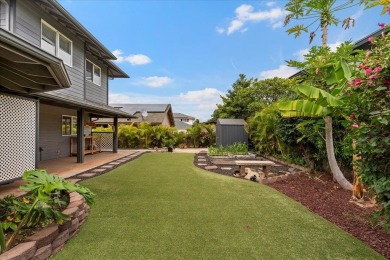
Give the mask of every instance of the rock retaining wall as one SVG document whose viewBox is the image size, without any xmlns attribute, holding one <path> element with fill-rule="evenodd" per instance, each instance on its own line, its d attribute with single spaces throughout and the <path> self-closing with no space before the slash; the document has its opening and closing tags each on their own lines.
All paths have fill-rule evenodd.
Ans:
<svg viewBox="0 0 390 260">
<path fill-rule="evenodd" d="M 41 259 L 46 259 L 60 251 L 64 246 L 66 242 L 70 239 L 78 232 L 78 228 L 85 222 L 89 212 L 89 207 L 86 203 L 84 197 L 76 192 L 72 192 L 70 195 L 70 200 L 69 204 L 63 213 L 68 215 L 72 218 L 61 225 L 53 224 L 46 227 L 31 236 L 27 238 L 25 242 L 19 244 L 8 251 L 0 255 L 0 260 L 9 260 L 32 259 L 36 260 Z"/>
</svg>

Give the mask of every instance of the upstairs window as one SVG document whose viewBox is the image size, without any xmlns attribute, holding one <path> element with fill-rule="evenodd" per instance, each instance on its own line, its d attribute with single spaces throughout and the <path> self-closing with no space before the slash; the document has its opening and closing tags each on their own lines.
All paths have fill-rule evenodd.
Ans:
<svg viewBox="0 0 390 260">
<path fill-rule="evenodd" d="M 8 31 L 9 29 L 9 7 L 8 3 L 4 0 L 0 0 L 0 28 Z"/>
<path fill-rule="evenodd" d="M 90 61 L 88 60 L 86 60 L 86 80 L 94 83 L 95 84 L 100 86 L 101 84 L 101 68 Z"/>
<path fill-rule="evenodd" d="M 41 33 L 42 31 L 41 40 L 41 48 L 53 55 L 58 57 L 63 60 L 64 64 L 69 65 L 67 66 L 72 66 L 72 43 L 71 41 L 48 24 L 42 20 Z"/>
</svg>

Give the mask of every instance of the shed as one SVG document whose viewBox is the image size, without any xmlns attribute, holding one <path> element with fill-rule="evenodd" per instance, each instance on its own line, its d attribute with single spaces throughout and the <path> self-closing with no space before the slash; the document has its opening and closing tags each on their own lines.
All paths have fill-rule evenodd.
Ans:
<svg viewBox="0 0 390 260">
<path fill-rule="evenodd" d="M 245 129 L 246 122 L 242 119 L 219 119 L 217 120 L 216 129 L 216 143 L 218 147 L 222 145 L 223 146 L 231 145 L 237 142 L 245 143 L 248 144 L 248 135 Z"/>
</svg>

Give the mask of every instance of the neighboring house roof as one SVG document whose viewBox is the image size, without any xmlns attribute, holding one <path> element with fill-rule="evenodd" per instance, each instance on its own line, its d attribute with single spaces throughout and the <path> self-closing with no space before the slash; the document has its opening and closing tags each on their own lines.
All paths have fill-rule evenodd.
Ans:
<svg viewBox="0 0 390 260">
<path fill-rule="evenodd" d="M 0 85 L 9 90 L 18 91 L 22 93 L 30 93 L 54 90 L 63 88 L 67 88 L 71 86 L 71 82 L 62 60 L 49 54 L 40 48 L 27 42 L 13 34 L 5 30 L 0 30 L 0 66 L 1 70 Z"/>
<path fill-rule="evenodd" d="M 93 55 L 100 59 L 103 59 L 103 62 L 108 66 L 109 70 L 109 77 L 116 78 L 128 78 L 130 77 L 117 66 L 109 60 L 116 60 L 117 58 L 81 24 L 65 9 L 55 0 L 34 0 L 34 2 L 65 27 L 79 38 L 85 42 L 86 49 Z"/>
<path fill-rule="evenodd" d="M 182 118 L 186 119 L 195 120 L 195 117 L 190 116 L 185 114 L 179 113 L 173 113 L 174 118 Z"/>
<path fill-rule="evenodd" d="M 49 103 L 61 104 L 61 105 L 70 107 L 81 108 L 87 109 L 89 113 L 90 112 L 92 117 L 100 117 L 105 116 L 110 117 L 117 116 L 123 118 L 134 118 L 134 116 L 122 110 L 109 106 L 99 103 L 97 103 L 67 95 L 59 93 L 52 94 L 48 93 L 40 93 L 34 95 L 39 97 L 41 101 Z"/>
<path fill-rule="evenodd" d="M 110 106 L 114 107 L 119 108 L 131 114 L 135 114 L 137 112 L 147 111 L 148 113 L 157 112 L 164 112 L 168 110 L 172 106 L 169 104 L 110 104 Z"/>
<path fill-rule="evenodd" d="M 182 130 L 186 130 L 192 127 L 192 126 L 179 120 L 175 119 L 175 126 L 179 131 Z"/>
<path fill-rule="evenodd" d="M 247 124 L 245 120 L 241 119 L 218 119 L 217 122 L 217 124 L 222 125 L 245 125 Z"/>
<path fill-rule="evenodd" d="M 152 125 L 159 125 L 163 124 L 166 119 L 168 120 L 170 126 L 175 127 L 175 122 L 173 116 L 172 109 L 170 104 L 110 104 L 110 106 L 114 107 L 123 111 L 133 116 L 132 120 L 123 119 L 119 119 L 118 123 L 127 123 L 127 124 L 135 122 L 136 123 L 148 122 Z M 113 123 L 112 119 L 108 118 L 101 118 L 95 122 L 99 123 Z M 149 114 L 144 118 L 141 113 L 145 111 Z"/>
</svg>

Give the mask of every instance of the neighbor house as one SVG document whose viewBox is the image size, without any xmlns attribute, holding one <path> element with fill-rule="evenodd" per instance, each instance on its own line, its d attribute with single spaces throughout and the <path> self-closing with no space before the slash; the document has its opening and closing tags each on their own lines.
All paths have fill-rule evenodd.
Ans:
<svg viewBox="0 0 390 260">
<path fill-rule="evenodd" d="M 126 118 L 119 119 L 119 124 L 134 124 L 136 125 L 143 122 L 148 123 L 153 126 L 160 125 L 164 126 L 175 127 L 175 123 L 173 115 L 172 108 L 170 104 L 110 104 L 110 105 L 123 111 L 133 116 L 133 118 L 124 119 Z M 97 125 L 104 126 L 113 125 L 113 118 L 96 118 L 95 123 Z"/>
<path fill-rule="evenodd" d="M 110 61 L 116 57 L 55 0 L 0 0 L 0 119 L 0 184 L 20 177 L 25 170 L 37 168 L 40 160 L 47 160 L 71 156 L 71 142 L 79 163 L 83 163 L 85 154 L 96 145 L 91 137 L 91 117 L 111 117 L 116 128 L 118 119 L 133 117 L 125 111 L 108 106 L 108 87 L 109 79 L 118 78 L 128 78 L 127 74 Z M 112 152 L 117 152 L 117 137 L 115 132 L 112 137 Z"/>
<path fill-rule="evenodd" d="M 180 121 L 187 124 L 192 125 L 193 125 L 194 121 L 195 121 L 195 117 L 190 116 L 185 114 L 179 113 L 175 113 L 173 114 L 175 121 Z"/>
</svg>

